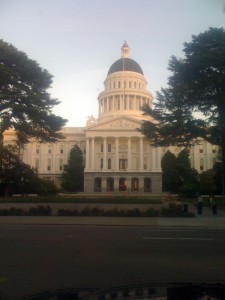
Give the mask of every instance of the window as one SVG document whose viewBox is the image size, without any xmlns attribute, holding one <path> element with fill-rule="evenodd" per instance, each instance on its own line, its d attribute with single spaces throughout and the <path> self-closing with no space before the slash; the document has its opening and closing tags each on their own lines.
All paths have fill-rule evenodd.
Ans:
<svg viewBox="0 0 225 300">
<path fill-rule="evenodd" d="M 144 178 L 144 192 L 151 192 L 151 179 L 149 178 Z"/>
<path fill-rule="evenodd" d="M 39 154 L 40 152 L 40 145 L 36 145 L 36 154 Z"/>
<path fill-rule="evenodd" d="M 120 159 L 119 162 L 119 169 L 126 169 L 127 167 L 127 159 Z"/>
<path fill-rule="evenodd" d="M 51 154 L 51 145 L 48 145 L 48 154 Z"/>
<path fill-rule="evenodd" d="M 63 169 L 63 159 L 59 159 L 59 170 L 62 171 Z"/>
<path fill-rule="evenodd" d="M 95 178 L 94 181 L 94 191 L 97 192 L 101 192 L 102 181 L 101 178 Z"/>
<path fill-rule="evenodd" d="M 132 86 L 132 82 L 130 80 L 129 82 L 129 88 L 133 87 Z"/>
<path fill-rule="evenodd" d="M 51 169 L 51 159 L 48 159 L 47 162 L 47 170 L 50 171 Z"/>
<path fill-rule="evenodd" d="M 200 169 L 201 171 L 204 170 L 204 164 L 203 159 L 200 159 Z"/>
<path fill-rule="evenodd" d="M 103 144 L 101 144 L 101 152 L 103 152 Z"/>
<path fill-rule="evenodd" d="M 120 81 L 118 81 L 118 88 L 122 87 L 120 85 Z"/>
<path fill-rule="evenodd" d="M 200 145 L 199 153 L 203 153 L 203 147 L 204 146 Z"/>
<path fill-rule="evenodd" d="M 108 152 L 111 152 L 111 144 L 108 144 Z"/>
<path fill-rule="evenodd" d="M 35 167 L 38 172 L 39 166 L 39 159 L 36 159 L 35 163 Z"/>
<path fill-rule="evenodd" d="M 101 158 L 100 163 L 100 169 L 103 169 L 103 158 Z"/>
<path fill-rule="evenodd" d="M 64 151 L 63 146 L 64 145 L 60 145 L 60 154 L 63 154 L 64 153 L 63 149 Z"/>
<path fill-rule="evenodd" d="M 138 191 L 139 191 L 139 179 L 137 178 L 132 178 L 131 187 L 132 191 L 135 191 L 133 192 Z"/>
</svg>

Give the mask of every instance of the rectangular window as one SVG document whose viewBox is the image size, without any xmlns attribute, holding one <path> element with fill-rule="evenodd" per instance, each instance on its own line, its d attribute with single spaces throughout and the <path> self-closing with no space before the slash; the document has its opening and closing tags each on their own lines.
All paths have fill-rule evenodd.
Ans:
<svg viewBox="0 0 225 300">
<path fill-rule="evenodd" d="M 39 154 L 40 152 L 40 145 L 36 145 L 36 154 Z"/>
<path fill-rule="evenodd" d="M 108 144 L 108 152 L 111 152 L 111 144 Z"/>
<path fill-rule="evenodd" d="M 200 159 L 200 169 L 201 171 L 204 170 L 204 164 L 203 159 Z"/>
<path fill-rule="evenodd" d="M 100 169 L 103 169 L 103 158 L 101 158 L 100 165 Z"/>
<path fill-rule="evenodd" d="M 63 159 L 59 159 L 59 170 L 62 171 L 63 169 Z"/>
<path fill-rule="evenodd" d="M 48 159 L 47 162 L 47 170 L 50 171 L 51 169 L 51 159 Z"/>
<path fill-rule="evenodd" d="M 120 81 L 118 81 L 118 88 L 120 88 Z"/>
<path fill-rule="evenodd" d="M 103 144 L 101 144 L 101 152 L 103 152 Z"/>
<path fill-rule="evenodd" d="M 51 154 L 51 145 L 48 145 L 48 154 Z"/>
<path fill-rule="evenodd" d="M 123 170 L 127 168 L 127 159 L 119 159 L 119 169 L 123 169 Z"/>
<path fill-rule="evenodd" d="M 63 154 L 64 150 L 63 152 L 63 145 L 60 145 L 60 154 Z"/>
<path fill-rule="evenodd" d="M 39 166 L 39 159 L 36 159 L 35 163 L 35 167 L 38 172 Z"/>
</svg>

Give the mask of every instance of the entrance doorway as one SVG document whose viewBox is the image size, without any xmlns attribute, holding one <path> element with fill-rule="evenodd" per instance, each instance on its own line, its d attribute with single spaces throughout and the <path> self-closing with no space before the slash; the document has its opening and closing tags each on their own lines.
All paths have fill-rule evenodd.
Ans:
<svg viewBox="0 0 225 300">
<path fill-rule="evenodd" d="M 119 191 L 127 191 L 127 182 L 126 178 L 120 178 L 119 181 Z"/>
</svg>

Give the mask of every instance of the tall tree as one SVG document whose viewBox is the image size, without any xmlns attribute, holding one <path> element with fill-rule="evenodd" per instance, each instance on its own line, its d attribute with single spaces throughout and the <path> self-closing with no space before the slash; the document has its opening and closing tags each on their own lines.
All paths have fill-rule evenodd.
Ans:
<svg viewBox="0 0 225 300">
<path fill-rule="evenodd" d="M 84 172 L 83 155 L 81 150 L 78 145 L 76 145 L 71 149 L 69 158 L 68 163 L 64 168 L 64 171 L 62 175 L 62 188 L 67 191 L 72 192 L 79 192 L 83 191 L 84 177 Z"/>
<path fill-rule="evenodd" d="M 41 68 L 37 62 L 28 58 L 26 54 L 18 50 L 12 45 L 0 40 L 0 144 L 2 144 L 4 131 L 10 128 L 14 129 L 20 143 L 27 143 L 30 137 L 34 137 L 41 141 L 54 142 L 63 136 L 58 132 L 63 125 L 65 125 L 66 120 L 52 113 L 54 106 L 60 103 L 57 99 L 53 99 L 47 91 L 50 87 L 52 82 L 52 76 L 46 70 Z"/>
<path fill-rule="evenodd" d="M 218 145 L 221 149 L 223 166 L 225 162 L 225 62 L 225 30 L 222 28 L 210 28 L 206 31 L 196 36 L 192 36 L 192 41 L 188 43 L 184 43 L 184 58 L 178 59 L 173 56 L 169 62 L 169 69 L 172 73 L 168 80 L 168 88 L 163 88 L 157 94 L 154 110 L 145 105 L 143 108 L 144 114 L 152 117 L 155 121 L 143 121 L 141 132 L 149 138 L 152 144 L 157 146 L 174 145 L 190 146 L 198 142 L 199 138 L 202 138 L 213 144 Z M 223 168 L 223 180 L 225 180 L 225 166 Z"/>
<path fill-rule="evenodd" d="M 161 162 L 162 172 L 162 183 L 163 191 L 165 191 L 177 193 L 178 191 L 178 189 L 181 183 L 180 178 L 178 171 L 177 164 L 177 160 L 175 155 L 169 151 L 167 151 L 162 158 Z"/>
</svg>

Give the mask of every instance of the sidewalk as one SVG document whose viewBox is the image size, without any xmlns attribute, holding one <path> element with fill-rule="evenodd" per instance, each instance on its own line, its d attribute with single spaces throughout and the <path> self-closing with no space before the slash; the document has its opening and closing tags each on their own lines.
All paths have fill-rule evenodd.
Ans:
<svg viewBox="0 0 225 300">
<path fill-rule="evenodd" d="M 220 228 L 225 229 L 225 211 L 219 211 L 217 215 L 209 215 L 208 210 L 207 212 L 203 210 L 203 215 L 198 215 L 194 218 L 177 218 L 169 217 L 165 218 L 157 217 L 77 217 L 45 216 L 47 217 L 35 216 L 36 217 L 28 216 L 24 217 L 18 216 L 0 216 L 0 226 L 5 225 L 66 225 L 99 226 L 148 226 L 157 227 L 155 226 L 169 227 L 210 228 Z"/>
</svg>

